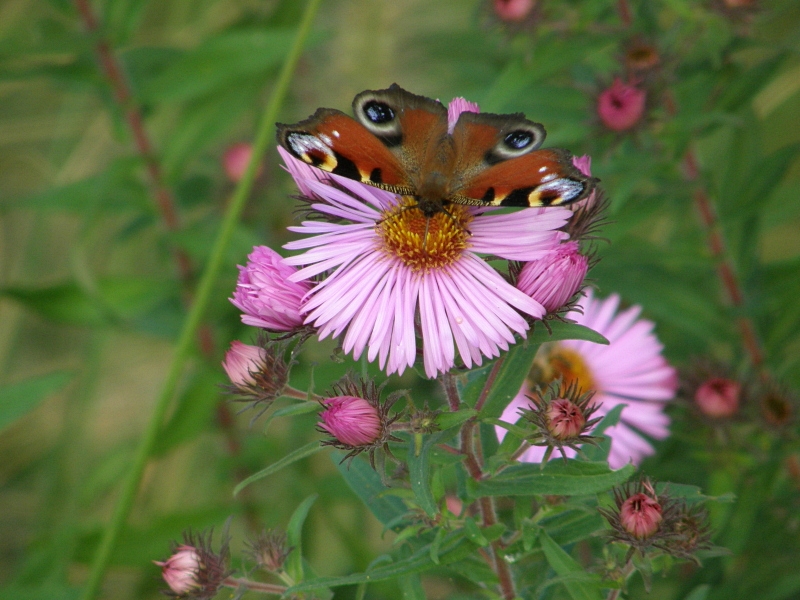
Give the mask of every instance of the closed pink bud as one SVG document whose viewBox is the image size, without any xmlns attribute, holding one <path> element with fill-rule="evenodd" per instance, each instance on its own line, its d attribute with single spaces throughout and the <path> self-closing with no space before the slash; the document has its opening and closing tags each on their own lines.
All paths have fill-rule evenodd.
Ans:
<svg viewBox="0 0 800 600">
<path fill-rule="evenodd" d="M 658 501 L 647 495 L 640 492 L 629 497 L 622 505 L 620 509 L 620 524 L 628 533 L 640 540 L 648 538 L 658 531 L 662 518 L 662 508 Z"/>
<path fill-rule="evenodd" d="M 531 12 L 535 6 L 535 0 L 494 0 L 493 3 L 494 12 L 501 20 L 509 22 L 519 22 L 524 20 Z"/>
<path fill-rule="evenodd" d="M 222 365 L 226 372 L 231 382 L 235 385 L 245 387 L 256 383 L 253 374 L 261 371 L 266 361 L 266 351 L 261 347 L 249 345 L 237 341 L 233 341 L 229 350 L 226 354 Z"/>
<path fill-rule="evenodd" d="M 574 166 L 583 174 L 590 177 L 592 175 L 591 170 L 591 160 L 592 160 L 590 155 L 583 155 L 579 157 L 573 155 L 572 161 Z"/>
<path fill-rule="evenodd" d="M 736 413 L 739 405 L 741 390 L 741 384 L 733 380 L 718 377 L 707 380 L 697 389 L 694 396 L 695 402 L 701 411 L 706 415 L 713 418 L 722 418 L 729 417 Z"/>
<path fill-rule="evenodd" d="M 256 246 L 248 257 L 248 264 L 244 267 L 239 266 L 240 272 L 236 288 L 230 301 L 243 312 L 242 320 L 244 324 L 279 332 L 287 332 L 302 327 L 303 318 L 300 312 L 303 298 L 310 288 L 310 284 L 306 282 L 294 282 L 289 279 L 298 270 L 286 262 L 277 252 L 265 246 Z"/>
<path fill-rule="evenodd" d="M 323 400 L 325 409 L 320 415 L 322 422 L 319 426 L 329 433 L 341 443 L 353 447 L 372 445 L 381 435 L 381 423 L 378 411 L 372 404 L 363 398 L 351 396 L 339 396 Z"/>
<path fill-rule="evenodd" d="M 539 260 L 531 261 L 525 264 L 520 272 L 517 284 L 518 288 L 542 305 L 548 313 L 556 311 L 568 303 L 575 293 L 581 289 L 589 267 L 589 262 L 586 256 L 580 254 L 578 242 L 570 241 L 559 245 L 552 251 Z"/>
<path fill-rule="evenodd" d="M 162 568 L 162 576 L 170 588 L 175 594 L 184 595 L 201 586 L 196 578 L 202 566 L 200 556 L 195 547 L 183 545 L 178 547 L 173 555 L 164 562 L 152 561 Z"/>
<path fill-rule="evenodd" d="M 586 424 L 586 419 L 580 407 L 568 399 L 564 398 L 560 398 L 550 403 L 547 409 L 547 415 L 548 429 L 554 439 L 561 440 L 570 440 L 580 435 Z"/>
<path fill-rule="evenodd" d="M 642 118 L 645 108 L 646 92 L 622 81 L 616 77 L 611 87 L 601 92 L 598 98 L 597 109 L 598 115 L 605 126 L 614 131 L 623 131 L 631 128 Z"/>
</svg>

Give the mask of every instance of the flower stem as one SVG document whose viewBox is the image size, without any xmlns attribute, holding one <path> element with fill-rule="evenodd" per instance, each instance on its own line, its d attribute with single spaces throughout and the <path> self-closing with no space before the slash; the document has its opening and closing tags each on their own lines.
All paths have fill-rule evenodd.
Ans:
<svg viewBox="0 0 800 600">
<path fill-rule="evenodd" d="M 242 578 L 227 577 L 222 583 L 223 586 L 235 589 L 239 589 L 243 588 L 251 591 L 260 592 L 268 594 L 283 595 L 287 588 L 283 586 L 253 581 Z"/>
<path fill-rule="evenodd" d="M 622 579 L 623 585 L 627 580 L 633 572 L 635 568 L 631 559 L 629 559 L 625 565 L 622 570 Z M 606 600 L 617 600 L 622 592 L 622 588 L 610 590 Z"/>
<path fill-rule="evenodd" d="M 199 325 L 211 298 L 212 292 L 236 226 L 254 182 L 257 166 L 273 134 L 274 123 L 283 100 L 321 0 L 309 0 L 299 26 L 292 46 L 273 89 L 270 99 L 261 119 L 250 162 L 232 197 L 198 286 L 193 303 L 185 320 L 162 391 L 155 404 L 145 431 L 141 439 L 112 516 L 96 552 L 82 598 L 88 600 L 96 598 L 116 542 L 132 508 L 143 474 L 171 401 L 174 396 Z"/>
<path fill-rule="evenodd" d="M 503 363 L 506 355 L 503 355 L 495 361 L 495 362 L 478 399 L 474 407 L 476 411 L 480 412 L 488 397 L 488 395 Z"/>
<path fill-rule="evenodd" d="M 718 276 L 734 308 L 741 313 L 745 303 L 742 289 L 729 256 L 713 202 L 702 185 L 697 185 L 694 194 L 694 200 L 706 232 L 709 248 L 712 258 L 716 261 Z M 749 317 L 740 314 L 736 320 L 744 349 L 748 356 L 753 367 L 758 371 L 763 371 L 763 353 L 761 349 L 761 344 L 752 321 Z M 689 149 L 685 157 L 685 164 L 689 180 L 694 181 L 699 180 L 699 171 L 696 158 L 693 150 Z"/>
<path fill-rule="evenodd" d="M 456 385 L 454 376 L 449 372 L 442 375 L 442 382 L 447 398 L 450 410 L 454 412 L 459 410 L 461 400 Z"/>
</svg>

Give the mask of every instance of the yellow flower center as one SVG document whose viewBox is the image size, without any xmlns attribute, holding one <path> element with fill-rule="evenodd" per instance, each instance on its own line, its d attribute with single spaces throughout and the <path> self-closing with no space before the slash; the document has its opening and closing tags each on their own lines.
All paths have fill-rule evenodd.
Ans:
<svg viewBox="0 0 800 600">
<path fill-rule="evenodd" d="M 532 371 L 533 380 L 546 384 L 561 379 L 563 384 L 567 385 L 577 381 L 578 388 L 583 392 L 597 389 L 589 366 L 578 352 L 556 343 L 543 346 L 536 358 Z"/>
<path fill-rule="evenodd" d="M 469 231 L 468 226 L 473 217 L 466 207 L 459 205 L 447 205 L 447 212 L 440 212 L 428 217 L 419 209 L 414 197 L 404 197 L 402 202 L 384 213 L 376 228 L 381 240 L 382 248 L 388 255 L 398 258 L 406 265 L 415 271 L 424 273 L 432 269 L 440 269 L 456 262 L 468 246 Z"/>
</svg>

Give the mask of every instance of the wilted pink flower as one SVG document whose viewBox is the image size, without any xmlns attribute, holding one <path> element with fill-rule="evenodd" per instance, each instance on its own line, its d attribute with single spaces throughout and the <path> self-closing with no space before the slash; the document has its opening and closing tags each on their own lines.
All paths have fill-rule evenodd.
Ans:
<svg viewBox="0 0 800 600">
<path fill-rule="evenodd" d="M 510 22 L 518 22 L 522 21 L 528 16 L 535 6 L 535 0 L 493 0 L 493 6 L 495 14 L 502 20 Z"/>
<path fill-rule="evenodd" d="M 580 290 L 589 268 L 589 259 L 580 253 L 579 244 L 573 240 L 560 244 L 543 258 L 525 263 L 520 272 L 517 282 L 517 287 L 538 302 L 543 305 L 547 312 L 551 313 L 556 311 L 568 303 L 571 298 Z"/>
<path fill-rule="evenodd" d="M 243 386 L 254 385 L 256 382 L 253 374 L 260 371 L 266 360 L 266 352 L 263 348 L 256 346 L 248 345 L 238 341 L 233 341 L 230 348 L 226 354 L 222 365 L 231 382 L 237 386 Z"/>
<path fill-rule="evenodd" d="M 310 288 L 309 283 L 292 279 L 297 273 L 296 268 L 287 263 L 277 252 L 265 246 L 256 246 L 248 257 L 248 264 L 244 267 L 239 267 L 240 273 L 231 302 L 243 312 L 242 323 L 278 332 L 287 332 L 303 326 L 301 307 L 303 298 Z"/>
<path fill-rule="evenodd" d="M 694 396 L 695 402 L 700 410 L 706 415 L 713 418 L 720 418 L 729 417 L 736 413 L 739 405 L 741 390 L 741 384 L 734 380 L 718 377 L 708 380 L 698 387 Z"/>
<path fill-rule="evenodd" d="M 326 408 L 320 415 L 322 422 L 319 426 L 343 444 L 354 447 L 371 445 L 380 437 L 382 429 L 378 411 L 372 404 L 363 398 L 351 396 L 341 396 L 326 399 L 322 402 Z"/>
<path fill-rule="evenodd" d="M 253 149 L 251 144 L 247 143 L 238 143 L 228 148 L 225 152 L 223 158 L 223 166 L 226 174 L 233 183 L 238 183 L 244 175 L 252 155 Z M 257 168 L 256 177 L 260 175 L 264 168 L 260 163 Z"/>
<path fill-rule="evenodd" d="M 581 157 L 573 156 L 572 162 L 575 167 L 582 173 L 587 176 L 591 176 L 591 162 L 592 160 L 590 155 L 582 155 Z"/>
<path fill-rule="evenodd" d="M 668 434 L 669 417 L 664 412 L 664 403 L 674 397 L 677 387 L 677 374 L 661 354 L 662 346 L 653 333 L 654 323 L 638 318 L 642 308 L 635 306 L 616 314 L 620 298 L 615 294 L 605 300 L 595 299 L 590 289 L 585 297 L 578 304 L 584 311 L 575 310 L 567 313 L 567 317 L 604 335 L 610 341 L 608 346 L 585 341 L 567 340 L 544 345 L 537 356 L 536 363 L 549 381 L 560 379 L 567 383 L 576 382 L 582 391 L 596 390 L 593 400 L 598 406 L 597 413 L 603 416 L 619 404 L 625 404 L 619 423 L 605 430 L 611 441 L 609 463 L 612 468 L 620 468 L 632 460 L 636 465 L 646 456 L 653 453 L 653 448 L 642 434 L 654 439 L 664 439 Z M 530 408 L 530 402 L 526 397 L 527 385 L 503 412 L 502 420 L 509 422 L 516 422 L 520 408 Z M 526 462 L 541 462 L 545 452 L 544 448 L 534 446 L 527 450 L 519 459 Z M 502 438 L 506 431 L 498 427 L 498 435 Z M 574 457 L 574 451 L 567 449 L 568 454 Z"/>
<path fill-rule="evenodd" d="M 173 592 L 180 595 L 185 595 L 201 586 L 197 578 L 202 565 L 200 556 L 194 547 L 183 545 L 178 547 L 172 556 L 164 562 L 152 561 L 162 568 L 162 575 L 165 581 Z"/>
<path fill-rule="evenodd" d="M 542 305 L 508 283 L 503 276 L 478 255 L 486 254 L 525 262 L 541 258 L 568 235 L 558 230 L 572 213 L 565 208 L 527 209 L 509 215 L 482 208 L 452 205 L 444 212 L 427 217 L 416 206 L 416 201 L 336 175 L 305 177 L 296 159 L 281 152 L 299 187 L 320 201 L 310 205 L 315 212 L 331 217 L 331 222 L 308 221 L 290 229 L 308 236 L 284 246 L 288 249 L 306 252 L 286 259 L 286 263 L 305 267 L 288 279 L 302 282 L 318 276 L 325 277 L 310 290 L 302 308 L 306 323 L 319 328 L 319 338 L 343 335 L 342 348 L 358 359 L 366 349 L 368 361 L 376 360 L 391 375 L 413 365 L 417 357 L 416 328 L 421 332 L 425 373 L 431 378 L 455 366 L 456 348 L 467 368 L 482 362 L 484 356 L 494 357 L 514 343 L 514 334 L 525 335 L 529 326 L 523 314 L 540 319 L 546 312 Z M 461 99 L 452 114 L 473 108 Z"/>
<path fill-rule="evenodd" d="M 646 92 L 630 84 L 623 83 L 620 78 L 616 78 L 611 86 L 599 94 L 597 105 L 597 111 L 601 120 L 606 127 L 614 131 L 623 131 L 631 128 L 642 118 L 645 108 Z"/>
<path fill-rule="evenodd" d="M 623 528 L 637 539 L 646 539 L 658 531 L 662 518 L 662 508 L 657 500 L 643 493 L 637 493 L 625 500 L 620 509 L 620 522 Z"/>
</svg>

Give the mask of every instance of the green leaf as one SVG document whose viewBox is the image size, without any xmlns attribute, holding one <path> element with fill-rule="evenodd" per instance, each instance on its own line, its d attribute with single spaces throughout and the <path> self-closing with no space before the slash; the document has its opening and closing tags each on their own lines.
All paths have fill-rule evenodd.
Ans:
<svg viewBox="0 0 800 600">
<path fill-rule="evenodd" d="M 616 471 L 611 471 L 606 463 L 570 461 L 552 460 L 541 470 L 539 464 L 524 464 L 508 468 L 495 477 L 470 484 L 473 497 L 492 496 L 557 495 L 583 496 L 595 494 L 609 489 L 626 481 L 637 470 L 630 464 Z"/>
<path fill-rule="evenodd" d="M 233 495 L 235 496 L 244 488 L 249 485 L 274 473 L 291 464 L 309 456 L 323 449 L 319 441 L 313 441 L 293 451 L 268 467 L 252 475 L 241 482 L 234 488 Z"/>
<path fill-rule="evenodd" d="M 388 489 L 383 484 L 379 476 L 365 461 L 356 459 L 343 463 L 342 459 L 346 455 L 342 452 L 332 452 L 331 457 L 335 462 L 340 473 L 351 488 L 383 525 L 394 527 L 408 511 L 404 502 L 396 497 L 383 495 Z"/>
<path fill-rule="evenodd" d="M 144 87 L 143 94 L 149 101 L 176 101 L 196 98 L 231 84 L 238 79 L 254 77 L 278 66 L 283 60 L 295 35 L 292 29 L 228 31 L 206 41 L 197 48 L 186 53 L 175 61 Z"/>
<path fill-rule="evenodd" d="M 194 377 L 180 397 L 178 405 L 168 422 L 162 426 L 153 450 L 153 455 L 162 456 L 177 446 L 193 439 L 201 432 L 206 430 L 212 422 L 215 407 L 222 401 L 219 385 L 225 381 L 218 366 L 215 368 L 207 367 L 200 370 Z"/>
<path fill-rule="evenodd" d="M 562 577 L 568 577 L 572 575 L 586 575 L 584 569 L 557 544 L 552 539 L 544 530 L 539 533 L 539 541 L 547 561 L 556 573 Z M 565 580 L 564 585 L 573 600 L 602 600 L 602 595 L 598 584 L 586 582 Z"/>
<path fill-rule="evenodd" d="M 0 428 L 0 432 L 35 408 L 50 395 L 64 387 L 71 377 L 71 373 L 63 372 L 55 372 L 41 376 L 35 377 L 16 383 L 0 387 Z"/>
<path fill-rule="evenodd" d="M 302 528 L 311 507 L 318 497 L 316 493 L 307 498 L 297 507 L 289 521 L 287 528 L 287 544 L 292 550 L 286 560 L 285 567 L 287 572 L 293 580 L 298 582 L 302 581 L 304 577 L 302 545 Z"/>
<path fill-rule="evenodd" d="M 772 81 L 773 76 L 783 63 L 786 56 L 783 52 L 774 57 L 748 69 L 743 73 L 737 71 L 724 88 L 717 102 L 718 106 L 727 111 L 734 111 L 756 96 L 768 82 Z"/>
<path fill-rule="evenodd" d="M 356 584 L 366 581 L 372 582 L 384 580 L 426 571 L 436 566 L 430 558 L 430 545 L 426 544 L 409 557 L 383 567 L 342 577 L 326 577 L 315 579 L 293 586 L 286 591 L 286 596 L 323 587 L 333 587 Z M 463 531 L 449 533 L 440 544 L 439 559 L 441 565 L 446 565 L 463 559 L 472 553 L 476 547 L 464 537 Z"/>
<path fill-rule="evenodd" d="M 411 574 L 399 578 L 402 600 L 426 600 L 427 597 L 418 574 Z"/>
<path fill-rule="evenodd" d="M 704 584 L 698 586 L 691 591 L 683 600 L 706 600 L 711 589 L 711 585 Z M 766 600 L 763 596 L 761 600 Z"/>
<path fill-rule="evenodd" d="M 568 509 L 549 517 L 543 518 L 539 523 L 557 543 L 563 546 L 591 537 L 603 528 L 603 519 L 599 512 L 593 507 L 581 506 L 574 509 Z"/>
<path fill-rule="evenodd" d="M 409 441 L 409 447 L 407 460 L 411 487 L 414 493 L 416 501 L 429 517 L 433 517 L 439 512 L 431 488 L 430 452 L 432 441 L 440 437 L 440 433 L 426 436 L 418 455 L 415 448 L 415 440 L 413 435 Z"/>
<path fill-rule="evenodd" d="M 474 409 L 468 408 L 452 412 L 445 412 L 438 414 L 434 422 L 443 430 L 447 430 L 460 425 L 478 414 Z"/>
</svg>

